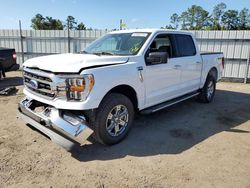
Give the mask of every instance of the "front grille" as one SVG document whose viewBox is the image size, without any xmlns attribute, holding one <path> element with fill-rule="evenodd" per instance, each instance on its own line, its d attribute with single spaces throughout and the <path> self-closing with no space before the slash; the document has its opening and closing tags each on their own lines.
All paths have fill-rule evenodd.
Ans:
<svg viewBox="0 0 250 188">
<path fill-rule="evenodd" d="M 54 98 L 56 94 L 55 93 L 52 89 L 52 85 L 53 83 L 52 79 L 48 77 L 39 75 L 39 71 L 38 73 L 33 73 L 26 71 L 25 70 L 23 75 L 24 77 L 24 83 L 27 88 L 34 93 L 44 96 L 48 98 Z M 31 81 L 35 81 L 37 83 L 36 87 L 32 87 Z"/>
<path fill-rule="evenodd" d="M 29 77 L 41 80 L 42 81 L 52 82 L 52 80 L 50 78 L 42 76 L 32 73 L 25 71 L 24 70 L 24 75 L 28 77 Z"/>
</svg>

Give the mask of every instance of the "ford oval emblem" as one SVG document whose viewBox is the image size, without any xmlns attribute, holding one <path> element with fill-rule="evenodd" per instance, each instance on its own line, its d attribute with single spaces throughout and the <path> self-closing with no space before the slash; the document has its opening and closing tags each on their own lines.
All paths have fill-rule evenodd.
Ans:
<svg viewBox="0 0 250 188">
<path fill-rule="evenodd" d="M 29 82 L 29 86 L 34 89 L 38 89 L 38 82 L 35 80 L 30 80 Z"/>
</svg>

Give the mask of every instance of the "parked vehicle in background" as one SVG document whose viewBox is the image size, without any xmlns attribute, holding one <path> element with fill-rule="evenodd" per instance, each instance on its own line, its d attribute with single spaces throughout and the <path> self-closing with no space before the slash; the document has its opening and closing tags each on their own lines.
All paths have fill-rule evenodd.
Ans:
<svg viewBox="0 0 250 188">
<path fill-rule="evenodd" d="M 17 64 L 16 59 L 17 58 L 16 54 L 15 49 L 5 48 L 0 47 L 0 69 L 4 75 L 5 72 L 14 71 L 15 71 L 19 69 L 19 64 Z"/>
<path fill-rule="evenodd" d="M 66 54 L 46 56 L 27 60 L 24 64 L 24 92 L 26 96 L 19 104 L 20 117 L 26 122 L 48 135 L 53 141 L 60 143 L 69 140 L 82 144 L 91 134 L 100 143 L 108 145 L 116 144 L 125 138 L 132 125 L 135 113 L 139 112 L 146 114 L 152 113 L 192 97 L 196 97 L 201 101 L 207 103 L 212 102 L 215 94 L 216 82 L 221 78 L 224 62 L 223 53 L 200 53 L 193 35 L 188 32 L 153 29 L 143 29 L 141 30 L 128 30 L 112 32 L 94 42 L 80 54 Z"/>
<path fill-rule="evenodd" d="M 3 76 L 4 79 L 6 77 L 5 72 L 2 66 L 3 61 L 4 63 L 4 58 L 0 58 L 0 78 L 1 80 Z"/>
</svg>

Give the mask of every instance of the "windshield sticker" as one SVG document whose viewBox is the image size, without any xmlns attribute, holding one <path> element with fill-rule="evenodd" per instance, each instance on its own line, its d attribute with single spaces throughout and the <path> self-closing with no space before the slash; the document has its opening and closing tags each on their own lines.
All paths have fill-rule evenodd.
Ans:
<svg viewBox="0 0 250 188">
<path fill-rule="evenodd" d="M 134 33 L 130 36 L 133 37 L 147 37 L 148 33 Z"/>
</svg>

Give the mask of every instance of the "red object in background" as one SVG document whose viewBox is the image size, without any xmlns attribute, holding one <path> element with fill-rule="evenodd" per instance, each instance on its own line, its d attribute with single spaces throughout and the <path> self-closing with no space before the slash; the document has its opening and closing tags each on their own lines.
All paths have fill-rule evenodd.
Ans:
<svg viewBox="0 0 250 188">
<path fill-rule="evenodd" d="M 15 61 L 17 57 L 16 52 L 14 52 L 12 53 L 12 57 Z"/>
</svg>

